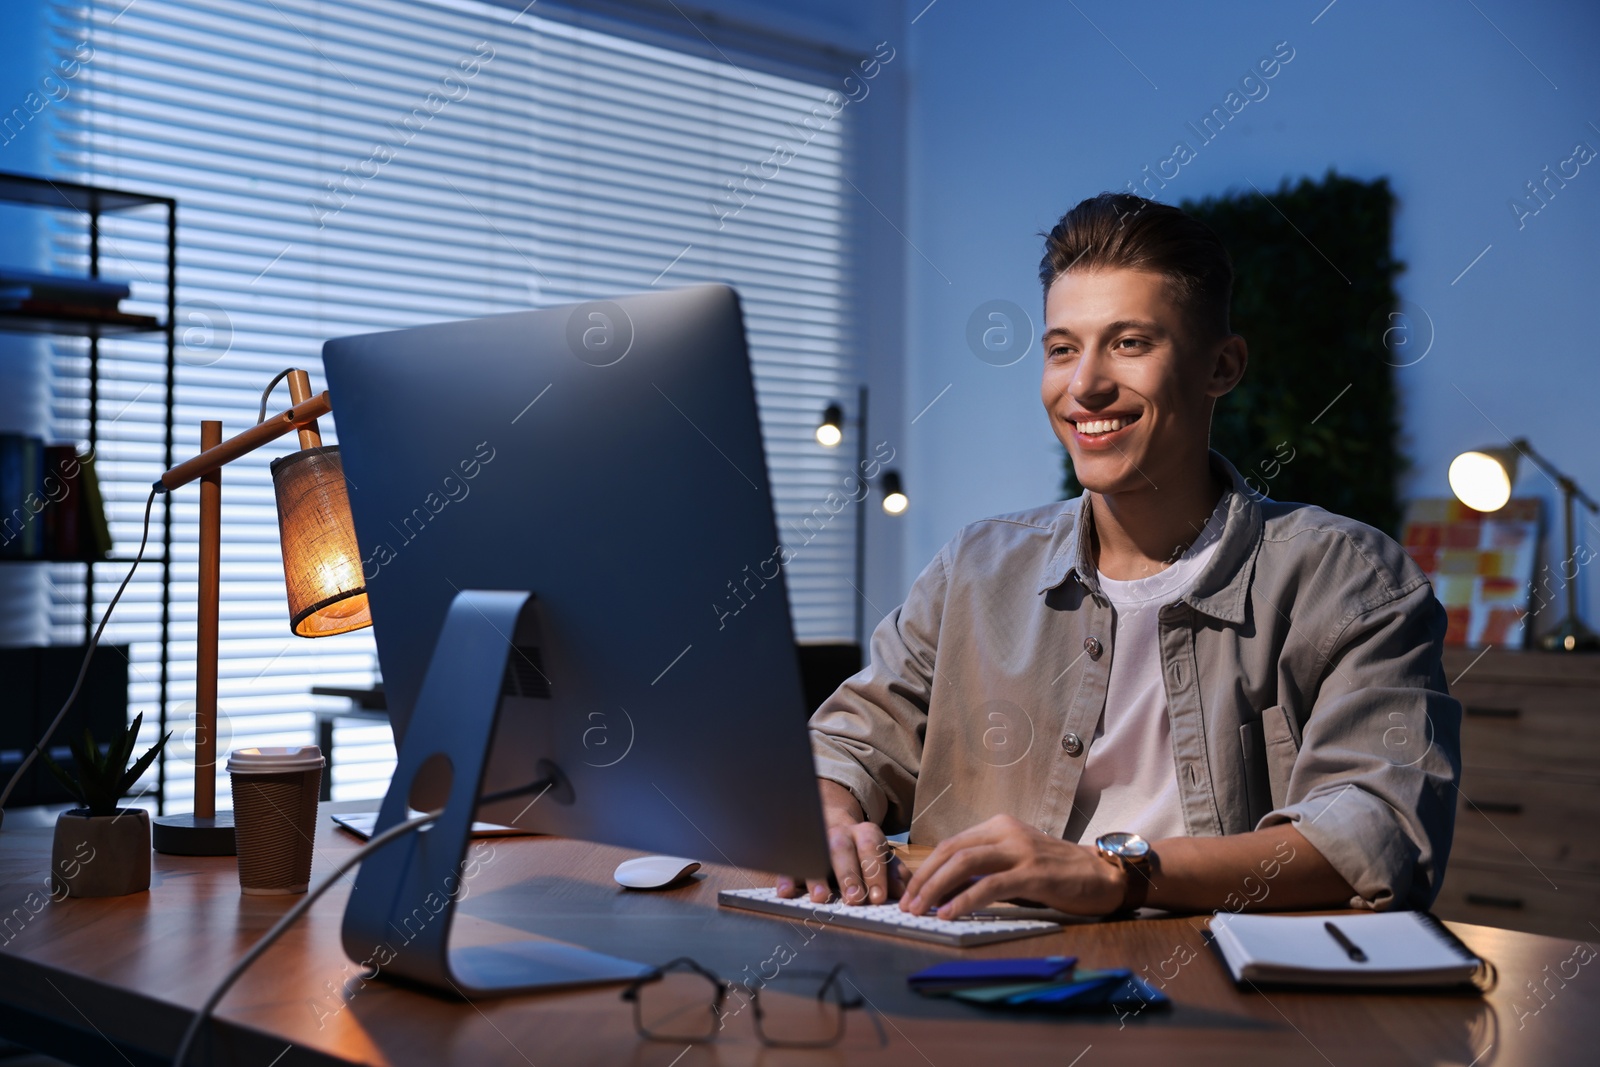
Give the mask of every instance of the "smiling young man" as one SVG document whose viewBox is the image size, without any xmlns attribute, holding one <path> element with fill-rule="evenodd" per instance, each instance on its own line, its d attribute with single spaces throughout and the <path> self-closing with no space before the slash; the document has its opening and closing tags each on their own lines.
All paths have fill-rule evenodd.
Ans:
<svg viewBox="0 0 1600 1067">
<path fill-rule="evenodd" d="M 1029 899 L 1075 914 L 1106 915 L 1144 906 L 1173 910 L 1428 906 L 1438 891 L 1450 847 L 1459 759 L 1460 705 L 1448 696 L 1440 662 L 1445 616 L 1424 576 L 1395 543 L 1374 529 L 1311 506 L 1273 502 L 1249 491 L 1230 462 L 1208 448 L 1212 408 L 1246 373 L 1247 344 L 1229 325 L 1232 266 L 1215 233 L 1178 209 L 1125 194 L 1102 194 L 1071 209 L 1048 235 L 1040 273 L 1045 292 L 1043 405 L 1085 491 L 1079 498 L 970 524 L 943 548 L 872 636 L 870 665 L 841 686 L 812 717 L 811 730 L 835 876 L 846 901 L 879 903 L 898 896 L 904 909 L 950 918 L 998 900 Z M 938 846 L 910 880 L 885 850 L 886 831 Z M 808 888 L 783 879 L 779 891 L 796 896 Z"/>
</svg>

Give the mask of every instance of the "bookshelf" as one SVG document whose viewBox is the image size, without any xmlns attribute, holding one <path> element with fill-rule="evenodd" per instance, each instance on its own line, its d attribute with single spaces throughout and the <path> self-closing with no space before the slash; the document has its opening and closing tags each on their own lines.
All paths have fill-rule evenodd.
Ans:
<svg viewBox="0 0 1600 1067">
<path fill-rule="evenodd" d="M 88 278 L 100 278 L 100 219 L 105 214 L 141 211 L 164 212 L 166 237 L 165 317 L 138 315 L 114 311 L 38 313 L 0 310 L 0 332 L 87 338 L 89 355 L 87 437 L 91 454 L 98 454 L 99 414 L 99 348 L 102 338 L 143 334 L 161 334 L 165 343 L 164 469 L 174 464 L 174 412 L 176 359 L 177 202 L 173 198 L 0 171 L 0 203 L 75 213 L 84 219 L 88 238 Z M 171 631 L 171 495 L 161 495 L 161 539 L 159 553 L 147 550 L 144 565 L 159 567 L 160 607 L 159 734 L 166 731 L 169 688 L 169 647 Z M 131 559 L 114 557 L 103 559 L 60 560 L 26 558 L 0 560 L 7 563 L 69 562 L 85 566 L 83 617 L 84 645 L 90 641 L 95 623 L 94 582 L 96 566 L 127 567 Z M 158 813 L 165 795 L 165 761 L 158 761 Z"/>
</svg>

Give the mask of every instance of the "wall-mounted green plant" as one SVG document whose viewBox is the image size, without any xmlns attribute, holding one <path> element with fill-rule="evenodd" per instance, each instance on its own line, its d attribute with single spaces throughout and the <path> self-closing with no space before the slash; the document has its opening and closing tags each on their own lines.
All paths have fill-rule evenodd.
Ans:
<svg viewBox="0 0 1600 1067">
<path fill-rule="evenodd" d="M 44 763 L 61 784 L 89 811 L 91 817 L 116 815 L 119 802 L 156 758 L 171 736 L 171 730 L 148 750 L 130 767 L 128 763 L 142 723 L 142 714 L 137 714 L 125 733 L 111 741 L 103 756 L 89 729 L 85 728 L 83 738 L 71 742 L 69 747 L 74 758 L 76 776 L 69 773 L 46 754 L 42 754 Z"/>
<path fill-rule="evenodd" d="M 1249 343 L 1250 361 L 1243 383 L 1216 405 L 1211 446 L 1229 458 L 1257 491 L 1276 500 L 1313 503 L 1395 534 L 1401 518 L 1396 484 L 1407 463 L 1399 452 L 1394 367 L 1402 364 L 1391 322 L 1399 303 L 1392 281 L 1405 266 L 1390 254 L 1394 198 L 1384 178 L 1366 182 L 1337 175 L 1330 170 L 1320 182 L 1305 178 L 1264 195 L 1254 190 L 1181 203 L 1183 209 L 1213 228 L 1229 251 L 1235 268 L 1231 324 Z M 1067 463 L 1065 489 L 1069 496 L 1082 492 Z"/>
</svg>

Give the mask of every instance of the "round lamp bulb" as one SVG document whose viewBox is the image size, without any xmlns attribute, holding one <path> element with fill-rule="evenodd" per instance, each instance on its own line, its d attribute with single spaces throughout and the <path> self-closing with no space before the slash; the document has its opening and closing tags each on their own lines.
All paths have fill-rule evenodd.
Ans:
<svg viewBox="0 0 1600 1067">
<path fill-rule="evenodd" d="M 883 511 L 891 515 L 897 515 L 902 513 L 907 509 L 909 501 L 904 493 L 894 492 L 886 495 L 882 502 Z"/>
<path fill-rule="evenodd" d="M 1479 512 L 1493 512 L 1503 507 L 1510 499 L 1511 485 L 1507 472 L 1499 461 L 1483 452 L 1470 451 L 1459 454 L 1450 465 L 1448 476 L 1452 491 L 1463 504 Z"/>
<path fill-rule="evenodd" d="M 831 423 L 823 423 L 816 428 L 815 437 L 819 444 L 831 448 L 837 446 L 842 440 L 842 431 L 839 426 Z"/>
</svg>

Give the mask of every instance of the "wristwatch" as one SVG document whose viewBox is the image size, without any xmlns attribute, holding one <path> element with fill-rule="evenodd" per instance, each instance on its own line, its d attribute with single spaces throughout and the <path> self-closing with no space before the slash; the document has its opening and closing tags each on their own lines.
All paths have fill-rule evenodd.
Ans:
<svg viewBox="0 0 1600 1067">
<path fill-rule="evenodd" d="M 1129 913 L 1142 906 L 1148 894 L 1155 865 L 1155 855 L 1149 842 L 1137 833 L 1115 832 L 1099 836 L 1095 842 L 1096 853 L 1102 858 L 1126 871 L 1126 886 L 1123 900 L 1116 913 Z"/>
</svg>

